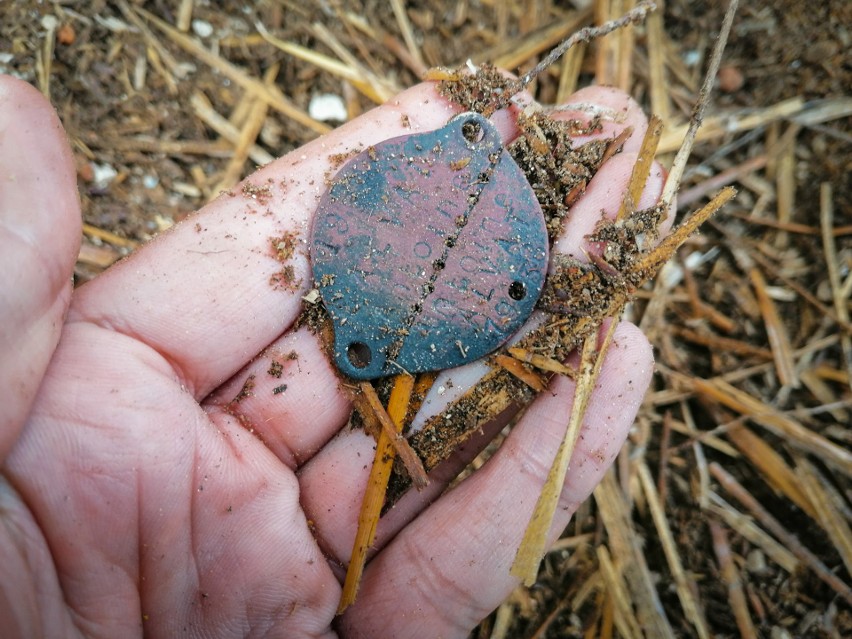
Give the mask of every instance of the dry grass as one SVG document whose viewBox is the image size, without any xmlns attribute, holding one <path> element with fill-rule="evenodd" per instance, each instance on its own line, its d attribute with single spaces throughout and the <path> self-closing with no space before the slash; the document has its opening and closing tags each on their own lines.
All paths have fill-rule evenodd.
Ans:
<svg viewBox="0 0 852 639">
<path fill-rule="evenodd" d="M 852 23 L 849 6 L 840 0 L 804 10 L 793 2 L 754 4 L 741 10 L 723 66 L 723 87 L 706 118 L 686 174 L 680 206 L 696 209 L 724 184 L 736 184 L 741 196 L 687 244 L 630 311 L 656 345 L 657 377 L 616 467 L 581 509 L 543 565 L 536 586 L 519 589 L 472 634 L 476 637 L 844 636 L 852 632 L 852 573 L 850 411 L 852 404 L 852 327 L 849 316 L 852 287 L 852 208 L 850 124 L 852 72 L 837 26 Z M 223 2 L 217 12 L 185 0 L 179 3 L 149 3 L 150 14 L 129 3 L 80 5 L 17 3 L 5 19 L 12 61 L 1 63 L 36 84 L 57 106 L 70 133 L 78 164 L 87 224 L 76 276 L 83 282 L 254 169 L 331 127 L 308 116 L 307 107 L 314 92 L 342 95 L 351 118 L 415 80 L 424 67 L 487 60 L 526 72 L 552 46 L 581 26 L 623 13 L 631 1 L 595 1 L 588 10 L 573 11 L 546 0 L 419 3 L 341 3 L 328 14 L 302 3 L 260 3 L 248 17 L 238 3 Z M 705 59 L 722 16 L 713 8 L 698 16 L 692 3 L 674 0 L 644 26 L 630 28 L 568 55 L 531 86 L 540 100 L 551 103 L 592 80 L 623 87 L 661 117 L 663 128 L 658 157 L 665 163 L 682 138 Z M 109 183 L 97 179 L 107 165 L 116 172 Z M 33 22 L 29 9 L 55 17 Z"/>
</svg>

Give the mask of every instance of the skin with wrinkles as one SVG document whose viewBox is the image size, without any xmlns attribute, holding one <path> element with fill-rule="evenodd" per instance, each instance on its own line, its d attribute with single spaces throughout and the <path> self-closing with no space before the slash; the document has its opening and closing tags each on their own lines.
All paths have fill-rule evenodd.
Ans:
<svg viewBox="0 0 852 639">
<path fill-rule="evenodd" d="M 70 280 L 79 242 L 80 221 L 71 154 L 55 114 L 37 91 L 19 81 L 0 77 L 0 258 L 7 276 L 0 287 L 0 400 L 5 408 L 0 423 L 0 637 L 105 637 L 160 636 L 399 637 L 463 636 L 517 585 L 508 569 L 566 424 L 573 386 L 561 378 L 533 404 L 498 453 L 478 472 L 439 498 L 443 486 L 482 442 L 477 439 L 436 472 L 427 492 L 407 495 L 379 525 L 376 553 L 367 567 L 358 602 L 340 619 L 333 618 L 374 443 L 362 433 L 344 429 L 351 408 L 315 336 L 305 329 L 290 330 L 311 277 L 304 249 L 290 261 L 302 289 L 285 291 L 269 283 L 282 266 L 269 251 L 269 238 L 292 233 L 304 239 L 334 157 L 393 136 L 440 127 L 456 111 L 427 84 L 414 87 L 381 107 L 259 170 L 248 183 L 271 186 L 270 215 L 247 215 L 245 198 L 225 195 L 72 294 Z M 552 533 L 554 539 L 617 455 L 648 384 L 653 363 L 649 344 L 634 326 L 620 325 L 590 406 Z M 618 161 L 604 167 L 574 207 L 571 224 L 591 229 L 603 210 L 614 211 L 644 128 L 644 117 L 626 95 L 596 87 L 571 99 L 626 112 L 623 122 L 606 124 L 605 136 L 630 123 L 637 129 Z M 492 118 L 506 140 L 514 136 L 513 113 L 502 111 Z M 231 402 L 252 374 L 255 386 L 237 405 Z M 581 253 L 582 239 L 574 230 L 564 251 Z M 272 360 L 284 364 L 280 378 L 267 374 Z M 655 198 L 662 179 L 653 178 L 648 197 Z"/>
</svg>

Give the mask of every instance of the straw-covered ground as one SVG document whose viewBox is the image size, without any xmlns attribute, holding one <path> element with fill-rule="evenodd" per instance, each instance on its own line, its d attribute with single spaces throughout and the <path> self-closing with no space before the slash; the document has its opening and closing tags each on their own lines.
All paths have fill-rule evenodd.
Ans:
<svg viewBox="0 0 852 639">
<path fill-rule="evenodd" d="M 722 64 L 716 90 L 679 197 L 680 212 L 699 207 L 723 185 L 734 184 L 740 195 L 690 240 L 629 311 L 657 348 L 657 376 L 615 469 L 578 513 L 543 564 L 535 587 L 519 589 L 473 632 L 474 637 L 716 636 L 837 637 L 852 635 L 852 430 L 852 324 L 849 317 L 852 288 L 852 56 L 852 2 L 757 1 L 740 8 Z M 76 156 L 85 227 L 76 273 L 81 284 L 267 162 L 339 123 L 314 121 L 307 113 L 319 94 L 337 95 L 348 119 L 417 81 L 427 67 L 488 61 L 511 70 L 528 69 L 562 39 L 581 26 L 623 13 L 633 2 L 524 0 L 381 2 L 377 0 L 218 2 L 184 0 L 63 2 L 4 1 L 0 26 L 0 70 L 28 79 L 51 98 L 65 124 Z M 716 4 L 671 0 L 644 25 L 577 49 L 540 76 L 531 89 L 542 103 L 555 103 L 580 86 L 594 82 L 621 86 L 665 122 L 659 158 L 670 163 L 690 112 L 724 10 Z"/>
</svg>

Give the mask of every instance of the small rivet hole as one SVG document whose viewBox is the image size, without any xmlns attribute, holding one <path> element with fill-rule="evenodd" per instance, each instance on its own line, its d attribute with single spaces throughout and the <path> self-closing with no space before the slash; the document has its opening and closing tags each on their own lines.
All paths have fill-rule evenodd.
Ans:
<svg viewBox="0 0 852 639">
<path fill-rule="evenodd" d="M 355 368 L 362 369 L 368 367 L 372 359 L 371 349 L 365 344 L 361 342 L 352 342 L 347 349 L 347 356 L 350 362 Z"/>
<path fill-rule="evenodd" d="M 481 141 L 484 136 L 484 130 L 480 123 L 474 120 L 468 120 L 462 124 L 461 132 L 463 137 L 470 143 L 475 143 Z"/>
<path fill-rule="evenodd" d="M 526 296 L 527 292 L 526 287 L 524 283 L 520 281 L 513 281 L 510 285 L 508 289 L 508 294 L 510 298 L 516 301 L 522 301 Z"/>
</svg>

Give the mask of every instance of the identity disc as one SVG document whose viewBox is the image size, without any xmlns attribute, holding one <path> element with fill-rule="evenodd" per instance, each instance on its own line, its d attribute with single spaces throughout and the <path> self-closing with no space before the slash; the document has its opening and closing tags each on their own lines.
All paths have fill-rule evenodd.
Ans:
<svg viewBox="0 0 852 639">
<path fill-rule="evenodd" d="M 319 203 L 311 234 L 311 258 L 315 282 L 334 325 L 334 361 L 341 371 L 354 379 L 371 379 L 407 371 L 413 373 L 454 367 L 483 357 L 503 344 L 527 320 L 541 292 L 548 265 L 548 237 L 540 205 L 522 171 L 503 147 L 499 133 L 487 118 L 473 112 L 456 116 L 438 130 L 391 139 L 367 148 L 344 165 Z"/>
</svg>

